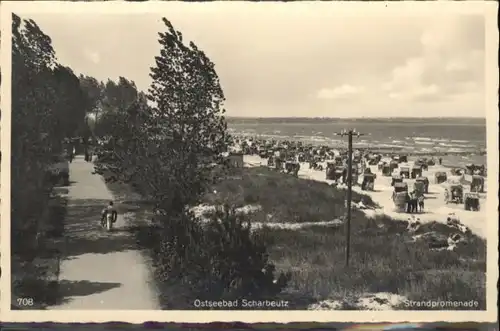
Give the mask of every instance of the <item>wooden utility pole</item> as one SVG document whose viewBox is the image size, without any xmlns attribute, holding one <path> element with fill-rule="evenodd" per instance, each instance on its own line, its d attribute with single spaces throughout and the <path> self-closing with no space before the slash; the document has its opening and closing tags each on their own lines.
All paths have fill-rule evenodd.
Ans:
<svg viewBox="0 0 500 331">
<path fill-rule="evenodd" d="M 353 139 L 353 135 L 358 137 L 364 135 L 358 132 L 354 129 L 347 130 L 343 130 L 339 133 L 334 134 L 342 136 L 348 135 L 348 158 L 347 181 L 347 186 L 346 209 L 346 236 L 345 259 L 345 266 L 348 267 L 350 258 L 351 230 L 351 225 L 352 185 L 352 170 Z"/>
</svg>

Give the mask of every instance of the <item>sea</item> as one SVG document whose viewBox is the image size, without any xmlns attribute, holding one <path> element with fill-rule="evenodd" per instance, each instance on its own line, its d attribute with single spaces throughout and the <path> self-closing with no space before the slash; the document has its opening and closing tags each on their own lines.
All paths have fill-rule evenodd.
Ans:
<svg viewBox="0 0 500 331">
<path fill-rule="evenodd" d="M 266 139 L 276 139 L 297 140 L 317 145 L 346 146 L 348 140 L 335 134 L 345 129 L 354 129 L 364 135 L 354 138 L 353 143 L 354 148 L 360 148 L 373 147 L 418 154 L 425 153 L 451 153 L 443 158 L 445 164 L 452 166 L 462 166 L 467 163 L 486 164 L 486 150 L 487 146 L 486 129 L 486 119 L 482 118 L 375 118 L 343 119 L 321 118 L 227 118 L 228 129 L 232 134 L 256 137 Z"/>
</svg>

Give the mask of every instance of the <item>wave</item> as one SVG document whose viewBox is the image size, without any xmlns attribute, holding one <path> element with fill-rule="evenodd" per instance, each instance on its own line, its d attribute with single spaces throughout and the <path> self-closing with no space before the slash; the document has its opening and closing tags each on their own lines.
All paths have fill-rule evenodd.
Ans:
<svg viewBox="0 0 500 331">
<path fill-rule="evenodd" d="M 398 138 L 393 135 L 392 138 L 386 137 L 380 140 L 370 139 L 372 137 L 362 137 L 363 139 L 354 139 L 353 144 L 356 148 L 370 148 L 372 147 L 386 149 L 406 149 L 410 151 L 435 152 L 464 152 L 482 148 L 481 143 L 475 144 L 475 142 L 464 140 L 424 137 L 404 137 Z M 237 130 L 240 134 L 248 136 L 258 136 L 256 138 L 282 140 L 292 140 L 301 141 L 307 144 L 320 145 L 324 145 L 332 147 L 337 146 L 347 146 L 347 139 L 335 136 L 330 137 L 319 131 L 309 135 L 302 133 L 293 134 L 293 131 L 288 134 L 279 130 L 269 130 L 260 134 L 256 134 L 256 130 L 249 128 L 245 128 L 245 130 Z"/>
<path fill-rule="evenodd" d="M 460 148 L 451 148 L 446 150 L 449 152 L 455 153 L 458 152 L 462 152 L 466 151 L 466 149 Z"/>
<path fill-rule="evenodd" d="M 468 145 L 458 144 L 450 144 L 444 143 L 440 143 L 437 145 L 444 147 L 456 147 L 471 148 L 475 148 L 478 146 L 469 144 Z"/>
<path fill-rule="evenodd" d="M 434 138 L 426 137 L 412 137 L 413 140 L 418 141 L 429 141 L 434 140 Z"/>
<path fill-rule="evenodd" d="M 405 137 L 406 140 L 413 140 L 419 142 L 432 142 L 436 143 L 443 142 L 465 143 L 471 142 L 467 140 L 452 140 L 444 138 L 440 138 L 424 137 Z"/>
<path fill-rule="evenodd" d="M 294 135 L 293 138 L 298 138 L 302 140 L 315 141 L 333 141 L 333 139 L 328 137 L 317 135 L 310 136 L 304 135 Z"/>
<path fill-rule="evenodd" d="M 414 146 L 404 145 L 397 144 L 385 143 L 376 143 L 378 144 L 373 144 L 371 145 L 376 145 L 377 147 L 388 148 L 399 148 L 412 149 L 416 148 Z"/>
</svg>

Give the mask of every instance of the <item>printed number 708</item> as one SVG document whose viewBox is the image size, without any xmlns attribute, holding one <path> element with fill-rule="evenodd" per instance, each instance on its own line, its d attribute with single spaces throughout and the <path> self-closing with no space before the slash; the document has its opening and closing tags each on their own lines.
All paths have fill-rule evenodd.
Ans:
<svg viewBox="0 0 500 331">
<path fill-rule="evenodd" d="M 33 298 L 17 298 L 17 301 L 18 305 L 23 306 L 33 306 L 34 302 Z"/>
</svg>

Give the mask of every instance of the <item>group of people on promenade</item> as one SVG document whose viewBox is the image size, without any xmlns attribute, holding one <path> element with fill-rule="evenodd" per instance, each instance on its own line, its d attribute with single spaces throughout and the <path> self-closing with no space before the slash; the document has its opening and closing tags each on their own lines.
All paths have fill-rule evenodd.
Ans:
<svg viewBox="0 0 500 331">
<path fill-rule="evenodd" d="M 95 144 L 92 140 L 92 138 L 87 139 L 79 137 L 80 138 L 66 139 L 65 143 L 66 147 L 66 152 L 70 163 L 74 160 L 75 155 L 83 153 L 85 161 L 91 162 L 95 151 Z"/>
</svg>

